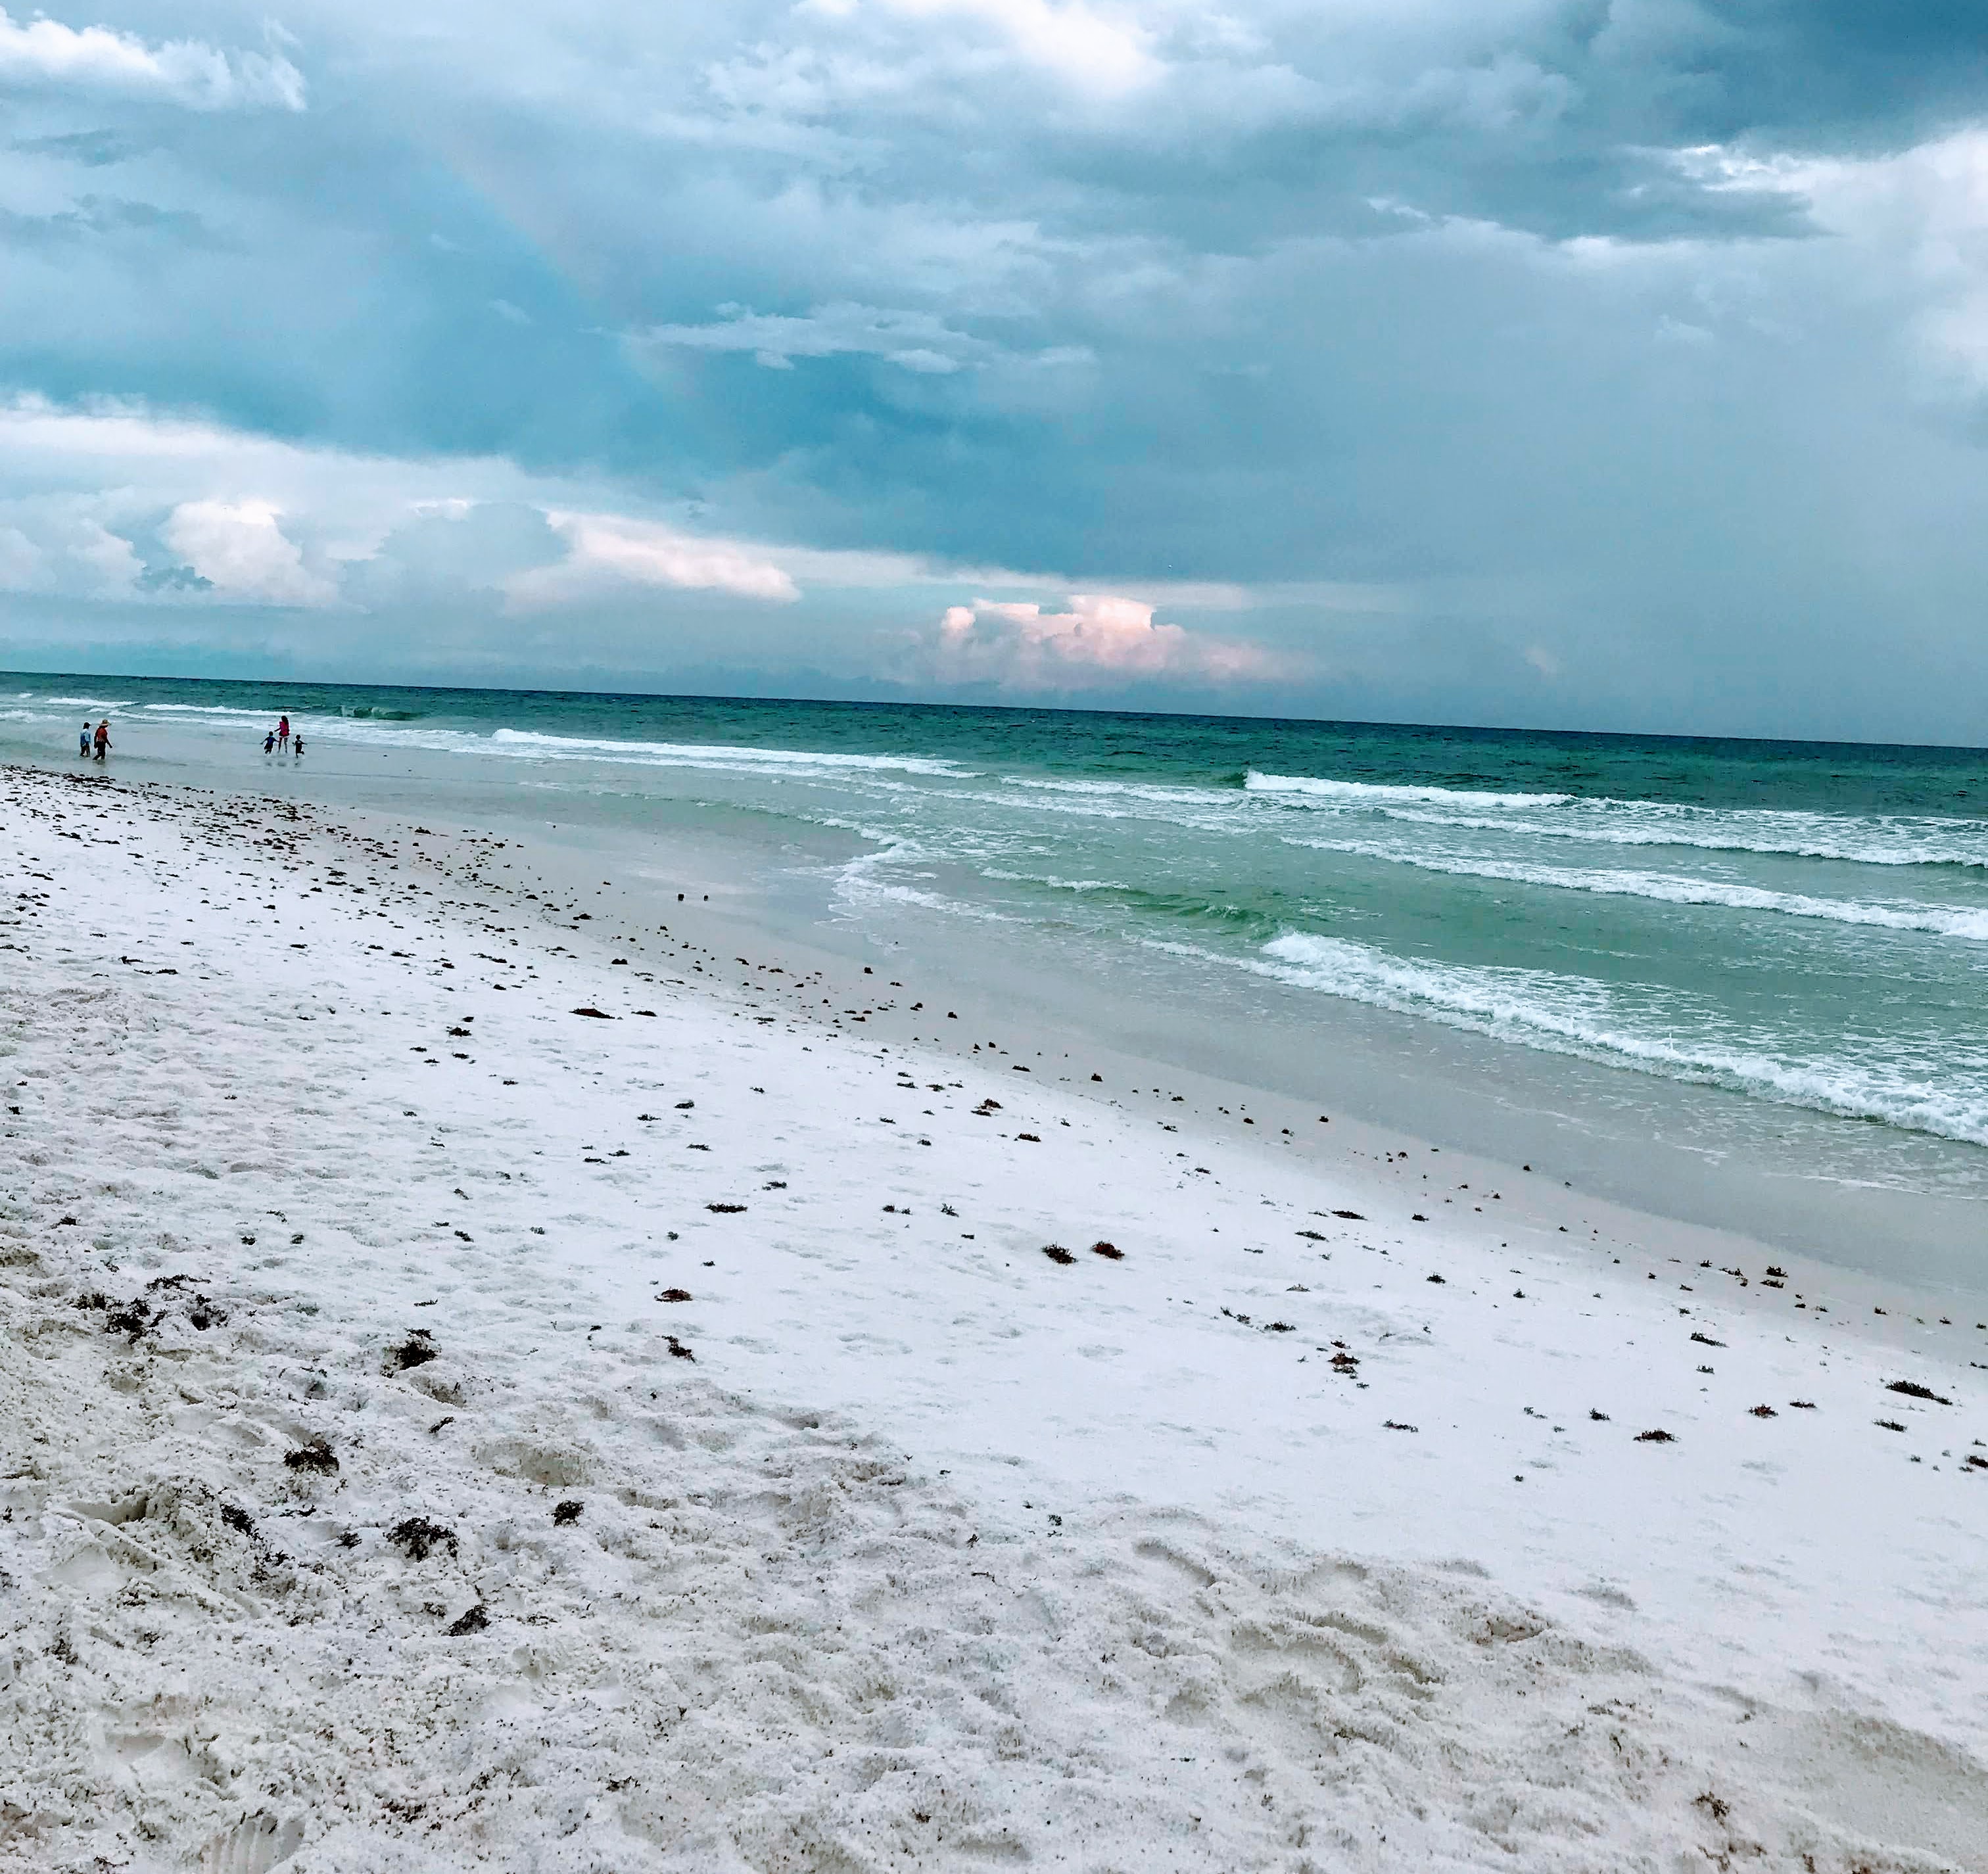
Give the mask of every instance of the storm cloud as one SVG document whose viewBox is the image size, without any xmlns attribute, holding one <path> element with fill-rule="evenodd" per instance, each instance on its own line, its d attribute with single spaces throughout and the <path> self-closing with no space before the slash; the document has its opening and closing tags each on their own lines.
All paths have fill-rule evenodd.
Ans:
<svg viewBox="0 0 1988 1874">
<path fill-rule="evenodd" d="M 602 0 L 552 12 L 353 0 L 261 12 L 214 0 L 0 19 L 0 663 L 857 694 L 996 697 L 1572 726 L 1988 741 L 1988 49 L 1972 8 L 1771 0 L 1448 0 L 1320 5 L 1290 0 L 815 0 L 668 9 Z"/>
</svg>

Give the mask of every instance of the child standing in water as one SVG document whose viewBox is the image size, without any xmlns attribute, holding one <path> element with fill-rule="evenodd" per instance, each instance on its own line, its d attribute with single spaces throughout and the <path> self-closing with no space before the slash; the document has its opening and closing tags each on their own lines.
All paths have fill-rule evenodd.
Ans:
<svg viewBox="0 0 1988 1874">
<path fill-rule="evenodd" d="M 304 751 L 304 739 L 299 732 L 293 738 L 292 750 L 293 758 L 300 758 Z"/>
<path fill-rule="evenodd" d="M 90 722 L 86 719 L 82 723 L 79 745 L 79 755 L 81 758 L 88 758 L 91 753 L 92 734 Z"/>
</svg>

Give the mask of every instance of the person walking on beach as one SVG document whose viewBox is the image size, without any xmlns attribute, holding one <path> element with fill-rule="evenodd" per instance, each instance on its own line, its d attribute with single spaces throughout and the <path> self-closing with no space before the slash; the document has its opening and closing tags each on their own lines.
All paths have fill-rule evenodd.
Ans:
<svg viewBox="0 0 1988 1874">
<path fill-rule="evenodd" d="M 100 763 L 104 761 L 110 745 L 107 718 L 100 721 L 94 732 L 94 759 Z"/>
<path fill-rule="evenodd" d="M 92 743 L 92 731 L 90 722 L 86 718 L 81 726 L 79 745 L 79 758 L 86 759 L 90 756 Z"/>
<path fill-rule="evenodd" d="M 291 736 L 290 727 L 287 714 L 280 718 L 276 733 L 279 751 L 287 751 Z"/>
</svg>

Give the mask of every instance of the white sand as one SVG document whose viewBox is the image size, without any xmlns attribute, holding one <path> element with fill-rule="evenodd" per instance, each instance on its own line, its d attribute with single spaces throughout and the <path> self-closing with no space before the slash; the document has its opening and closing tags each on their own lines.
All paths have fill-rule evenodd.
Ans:
<svg viewBox="0 0 1988 1874">
<path fill-rule="evenodd" d="M 0 772 L 0 1865 L 42 1868 L 1069 1868 L 1988 1869 L 1988 1415 L 1978 1317 L 1793 1264 L 1781 1288 L 1741 1244 L 1699 1268 L 1702 1238 L 1471 1170 L 1421 1148 L 1392 1163 L 1205 1109 L 1101 1085 L 1051 1053 L 975 1063 L 878 1038 L 844 1012 L 916 999 L 917 985 L 795 979 L 625 931 L 608 903 L 581 925 L 521 900 L 528 857 L 299 809 Z M 450 1532 L 411 1555 L 409 1518 Z M 286 1463 L 320 1439 L 336 1470 Z"/>
</svg>

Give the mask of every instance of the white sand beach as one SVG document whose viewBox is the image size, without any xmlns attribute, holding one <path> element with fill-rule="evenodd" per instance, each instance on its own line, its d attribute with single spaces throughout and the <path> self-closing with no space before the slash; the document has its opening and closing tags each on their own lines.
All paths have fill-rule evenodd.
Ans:
<svg viewBox="0 0 1988 1874">
<path fill-rule="evenodd" d="M 1563 1180 L 1078 1051 L 948 1015 L 942 988 L 762 946 L 717 948 L 696 893 L 675 929 L 638 928 L 613 881 L 580 886 L 476 829 L 12 767 L 0 776 L 0 1866 L 211 1870 L 1080 1869 L 1988 1869 L 1988 1310 L 1597 1203 Z"/>
</svg>

